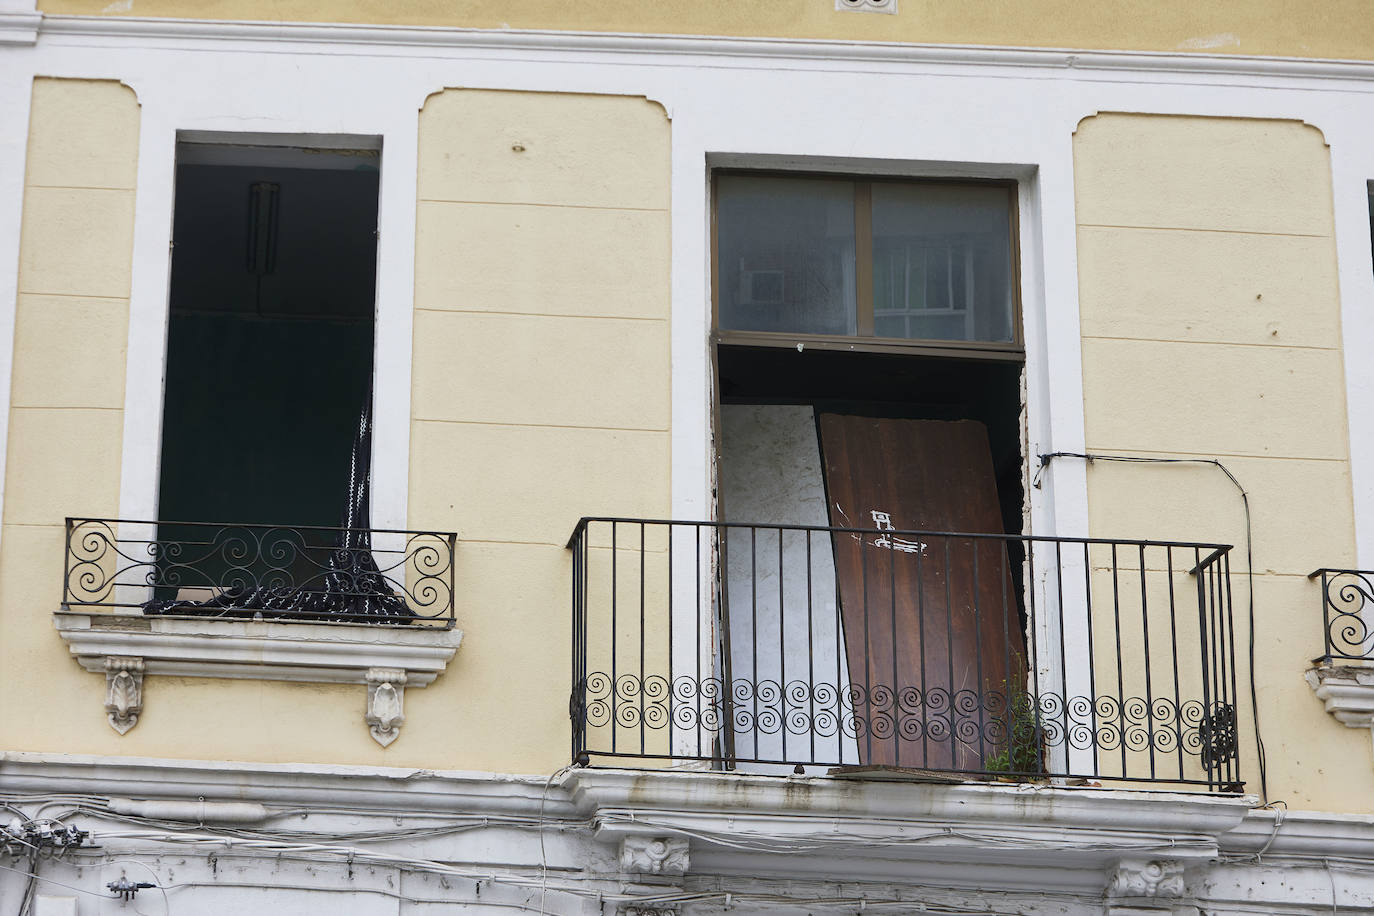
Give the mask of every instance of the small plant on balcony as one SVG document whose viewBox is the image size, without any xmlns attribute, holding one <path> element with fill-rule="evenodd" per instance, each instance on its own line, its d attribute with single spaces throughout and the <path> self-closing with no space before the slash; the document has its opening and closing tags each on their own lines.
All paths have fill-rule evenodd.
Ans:
<svg viewBox="0 0 1374 916">
<path fill-rule="evenodd" d="M 1044 772 L 1042 756 L 1043 735 L 1038 719 L 1036 698 L 1021 687 L 1003 681 L 1007 697 L 1006 722 L 1006 743 L 999 752 L 986 759 L 984 765 L 986 771 L 990 773 L 1021 774 L 1040 774 Z"/>
</svg>

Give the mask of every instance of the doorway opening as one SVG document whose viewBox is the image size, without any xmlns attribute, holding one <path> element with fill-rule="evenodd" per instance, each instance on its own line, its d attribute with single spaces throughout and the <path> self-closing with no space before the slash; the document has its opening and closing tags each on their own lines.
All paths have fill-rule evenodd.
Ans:
<svg viewBox="0 0 1374 916">
<path fill-rule="evenodd" d="M 724 759 L 783 764 L 800 761 L 982 772 L 1015 751 L 1008 739 L 1025 696 L 1027 624 L 1022 544 L 1026 476 L 1021 337 L 1016 292 L 1015 185 L 728 173 L 716 180 L 716 293 L 717 495 L 722 537 L 718 611 L 728 727 L 722 734 Z"/>
</svg>

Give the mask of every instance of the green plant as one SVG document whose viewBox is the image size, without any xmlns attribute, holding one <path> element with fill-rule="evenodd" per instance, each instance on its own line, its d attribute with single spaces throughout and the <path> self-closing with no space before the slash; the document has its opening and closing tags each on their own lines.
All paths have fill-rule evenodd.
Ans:
<svg viewBox="0 0 1374 916">
<path fill-rule="evenodd" d="M 1006 745 L 997 753 L 987 758 L 984 763 L 985 771 L 992 773 L 1043 773 L 1042 746 L 1043 735 L 1038 718 L 1036 698 L 1020 687 L 1004 683 L 1007 698 L 1006 717 Z"/>
</svg>

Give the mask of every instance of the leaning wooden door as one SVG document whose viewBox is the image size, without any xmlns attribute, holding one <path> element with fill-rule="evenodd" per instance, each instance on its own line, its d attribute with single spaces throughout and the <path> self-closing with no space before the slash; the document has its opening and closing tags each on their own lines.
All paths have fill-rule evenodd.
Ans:
<svg viewBox="0 0 1374 916">
<path fill-rule="evenodd" d="M 875 531 L 834 533 L 833 540 L 849 674 L 848 726 L 856 732 L 863 764 L 979 771 L 1010 747 L 1014 704 L 1024 701 L 1024 641 L 1006 543 L 1002 539 L 885 533 L 907 531 L 1001 534 L 1002 522 L 986 428 L 980 423 L 879 418 L 826 413 L 818 420 L 831 525 Z"/>
</svg>

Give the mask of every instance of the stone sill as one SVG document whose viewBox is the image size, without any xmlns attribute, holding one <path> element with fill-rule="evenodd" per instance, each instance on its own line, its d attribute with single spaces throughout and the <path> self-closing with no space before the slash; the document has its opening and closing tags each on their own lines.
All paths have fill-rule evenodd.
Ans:
<svg viewBox="0 0 1374 916">
<path fill-rule="evenodd" d="M 421 626 L 399 627 L 341 623 L 302 623 L 221 618 L 167 617 L 125 613 L 99 613 L 65 610 L 53 613 L 56 629 L 79 664 L 88 671 L 105 673 L 107 680 L 106 708 L 111 726 L 123 734 L 134 726 L 142 709 L 142 678 L 147 675 L 275 680 L 296 682 L 367 685 L 368 701 L 364 718 L 376 739 L 385 746 L 395 739 L 402 721 L 404 687 L 425 687 L 443 672 L 461 644 L 462 631 Z"/>
<path fill-rule="evenodd" d="M 1374 728 L 1374 666 L 1341 666 L 1329 664 L 1321 664 L 1306 671 L 1305 678 L 1317 697 L 1323 701 L 1327 712 L 1349 728 Z"/>
</svg>

